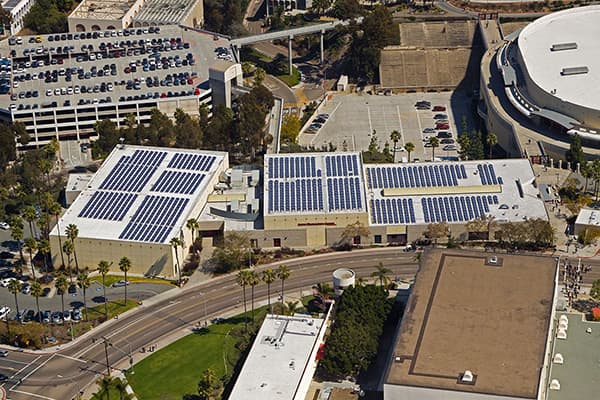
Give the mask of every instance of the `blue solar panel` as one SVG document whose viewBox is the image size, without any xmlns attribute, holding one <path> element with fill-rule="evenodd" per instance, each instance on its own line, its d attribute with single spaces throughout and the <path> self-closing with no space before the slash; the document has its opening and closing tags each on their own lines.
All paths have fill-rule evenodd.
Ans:
<svg viewBox="0 0 600 400">
<path fill-rule="evenodd" d="M 161 243 L 168 239 L 168 236 L 190 199 L 151 195 L 146 197 L 128 224 L 121 233 L 119 237 L 120 239 L 146 242 Z"/>
<path fill-rule="evenodd" d="M 156 170 L 158 165 L 162 162 L 167 153 L 163 151 L 136 150 L 132 156 L 122 156 L 116 165 L 100 185 L 98 189 L 114 190 L 137 193 L 140 192 Z"/>
<path fill-rule="evenodd" d="M 464 168 L 464 166 L 446 165 L 435 165 L 413 166 L 409 166 L 367 167 L 366 171 L 367 177 L 367 186 L 374 189 L 381 188 L 395 188 L 428 187 L 457 186 L 460 180 L 466 178 L 466 170 L 464 178 L 460 167 Z"/>
<path fill-rule="evenodd" d="M 194 193 L 201 183 L 205 175 L 200 173 L 172 171 L 164 171 L 154 185 L 153 185 L 151 190 L 157 192 L 164 192 L 173 193 L 190 194 Z"/>
<path fill-rule="evenodd" d="M 486 215 L 490 210 L 489 205 L 493 200 L 493 196 L 477 195 L 471 196 L 449 196 L 429 197 L 421 199 L 421 206 L 425 223 L 448 222 L 464 222 Z M 414 212 L 414 208 L 412 208 L 412 199 L 406 200 L 411 205 L 407 208 L 413 212 L 410 222 L 415 223 Z"/>
<path fill-rule="evenodd" d="M 96 191 L 92 196 L 85 206 L 81 211 L 78 216 L 84 218 L 90 218 L 115 221 L 121 221 L 127 212 L 131 207 L 137 196 L 136 194 L 117 192 Z"/>
<path fill-rule="evenodd" d="M 180 169 L 184 170 L 205 171 L 209 171 L 213 164 L 217 156 L 209 155 L 186 153 L 176 153 L 170 161 L 168 165 L 169 168 Z"/>
</svg>

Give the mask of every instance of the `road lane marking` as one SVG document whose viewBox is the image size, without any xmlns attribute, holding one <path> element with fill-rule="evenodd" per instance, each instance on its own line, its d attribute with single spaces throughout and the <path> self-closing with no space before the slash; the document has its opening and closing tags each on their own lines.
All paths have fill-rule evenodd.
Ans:
<svg viewBox="0 0 600 400">
<path fill-rule="evenodd" d="M 86 364 L 87 362 L 88 361 L 77 358 L 61 354 L 57 353 L 56 354 L 56 355 L 67 359 Z"/>
<path fill-rule="evenodd" d="M 30 363 L 26 365 L 10 377 L 9 379 L 11 379 L 18 375 L 20 373 L 25 369 L 31 365 L 35 364 L 35 363 L 38 359 L 42 357 L 40 354 L 37 358 L 36 358 Z"/>
<path fill-rule="evenodd" d="M 12 392 L 14 388 L 24 381 L 30 376 L 45 365 L 47 363 L 54 358 L 55 354 L 52 354 L 48 359 L 43 362 L 38 366 L 22 378 L 19 379 L 19 383 L 14 385 L 9 389 L 11 390 Z"/>
<path fill-rule="evenodd" d="M 48 400 L 58 400 L 53 398 L 28 392 L 17 390 L 9 389 L 13 392 L 23 394 L 29 396 L 31 396 Z"/>
</svg>

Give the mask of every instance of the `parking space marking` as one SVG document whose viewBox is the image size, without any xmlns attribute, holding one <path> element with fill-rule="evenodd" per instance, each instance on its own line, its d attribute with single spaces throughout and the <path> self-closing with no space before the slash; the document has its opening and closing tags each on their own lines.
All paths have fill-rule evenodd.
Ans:
<svg viewBox="0 0 600 400">
<path fill-rule="evenodd" d="M 371 117 L 370 108 L 371 107 L 367 106 L 368 119 L 369 123 L 369 137 L 373 132 Z"/>
<path fill-rule="evenodd" d="M 406 146 L 405 145 L 404 132 L 399 104 L 396 107 L 398 117 L 398 121 L 400 126 L 401 139 L 402 143 L 402 147 Z"/>
<path fill-rule="evenodd" d="M 32 396 L 34 397 L 49 400 L 58 400 L 53 398 L 37 394 L 23 391 L 11 389 L 9 390 L 16 393 L 23 394 L 28 396 Z"/>
</svg>

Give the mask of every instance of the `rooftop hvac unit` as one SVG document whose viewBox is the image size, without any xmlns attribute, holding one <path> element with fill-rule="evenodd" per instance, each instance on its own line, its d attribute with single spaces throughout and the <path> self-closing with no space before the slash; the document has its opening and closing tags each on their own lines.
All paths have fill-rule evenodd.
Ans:
<svg viewBox="0 0 600 400">
<path fill-rule="evenodd" d="M 559 329 L 557 333 L 557 338 L 560 339 L 567 339 L 567 331 L 563 329 Z"/>
<path fill-rule="evenodd" d="M 556 353 L 553 359 L 553 362 L 556 364 L 561 364 L 561 366 L 564 362 L 564 358 L 562 354 L 560 353 Z"/>
<path fill-rule="evenodd" d="M 560 321 L 558 327 L 558 329 L 562 329 L 567 330 L 568 328 L 568 323 L 567 323 L 564 321 Z"/>
<path fill-rule="evenodd" d="M 560 390 L 560 383 L 557 379 L 553 379 L 550 384 L 550 389 L 553 390 Z"/>
<path fill-rule="evenodd" d="M 461 382 L 466 383 L 472 383 L 474 379 L 473 373 L 469 370 L 466 370 L 462 376 L 461 378 Z"/>
<path fill-rule="evenodd" d="M 563 314 L 563 315 L 560 316 L 559 321 L 560 322 L 565 321 L 568 325 L 569 320 L 568 322 L 568 318 L 567 316 Z"/>
</svg>

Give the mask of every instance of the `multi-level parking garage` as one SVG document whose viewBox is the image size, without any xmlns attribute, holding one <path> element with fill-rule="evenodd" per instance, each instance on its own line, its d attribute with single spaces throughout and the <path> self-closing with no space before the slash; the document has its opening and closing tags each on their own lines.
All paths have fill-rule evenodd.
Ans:
<svg viewBox="0 0 600 400">
<path fill-rule="evenodd" d="M 119 127 L 128 115 L 133 114 L 138 123 L 148 122 L 154 107 L 171 116 L 177 107 L 193 115 L 198 113 L 199 103 L 210 103 L 211 92 L 208 86 L 208 70 L 215 58 L 214 48 L 227 46 L 226 40 L 176 26 L 155 27 L 97 32 L 87 32 L 12 38 L 0 45 L 0 53 L 9 55 L 0 74 L 5 94 L 0 94 L 0 117 L 7 120 L 23 122 L 31 138 L 30 146 L 44 144 L 54 137 L 61 139 L 79 139 L 93 136 L 96 121 L 111 118 Z"/>
</svg>

